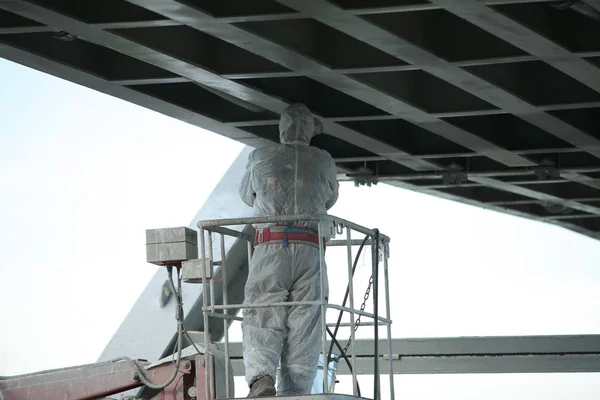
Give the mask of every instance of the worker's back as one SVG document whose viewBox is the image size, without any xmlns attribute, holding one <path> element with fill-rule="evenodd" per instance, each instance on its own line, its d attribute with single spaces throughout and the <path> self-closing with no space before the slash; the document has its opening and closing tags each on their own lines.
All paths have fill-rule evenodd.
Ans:
<svg viewBox="0 0 600 400">
<path fill-rule="evenodd" d="M 252 189 L 255 194 L 254 207 L 259 215 L 289 215 L 312 214 L 324 214 L 334 201 L 337 194 L 336 169 L 332 157 L 326 152 L 311 146 L 299 145 L 276 145 L 258 149 L 251 153 L 248 166 Z"/>
<path fill-rule="evenodd" d="M 240 194 L 244 202 L 254 207 L 256 214 L 262 216 L 315 214 L 324 214 L 336 202 L 338 194 L 337 169 L 332 158 L 326 151 L 308 145 L 316 130 L 314 117 L 304 105 L 291 105 L 284 111 L 280 125 L 280 139 L 282 144 L 256 149 L 250 154 L 247 169 L 240 186 Z M 301 223 L 294 226 L 316 228 L 317 223 Z"/>
</svg>

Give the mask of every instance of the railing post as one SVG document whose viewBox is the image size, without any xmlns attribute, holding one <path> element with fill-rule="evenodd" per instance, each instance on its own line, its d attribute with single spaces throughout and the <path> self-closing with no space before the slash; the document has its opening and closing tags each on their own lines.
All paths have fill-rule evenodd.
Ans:
<svg viewBox="0 0 600 400">
<path fill-rule="evenodd" d="M 326 312 L 327 308 L 325 292 L 325 288 L 326 284 L 325 279 L 325 271 L 323 235 L 321 224 L 319 221 L 318 228 L 319 252 L 319 262 L 321 289 L 320 287 L 321 301 L 321 311 L 322 345 L 322 354 L 325 359 L 323 364 L 325 369 L 328 368 L 329 360 L 327 349 L 327 337 Z M 324 383 L 323 393 L 327 393 L 329 387 L 328 382 L 328 375 L 324 368 L 323 378 L 323 385 Z"/>
<path fill-rule="evenodd" d="M 226 398 L 232 397 L 230 385 L 230 373 L 229 368 L 230 364 L 229 355 L 229 334 L 228 336 L 229 321 L 226 317 L 229 315 L 227 307 L 223 312 L 225 317 L 223 320 L 224 337 L 225 369 L 225 376 Z M 226 267 L 225 240 L 225 235 L 220 233 L 221 262 L 221 270 L 223 298 L 223 305 L 228 305 L 228 287 Z"/>
<path fill-rule="evenodd" d="M 379 240 L 379 234 L 375 229 L 375 234 L 371 237 L 372 261 L 373 287 L 373 310 L 375 326 L 374 327 L 374 400 L 380 400 L 380 387 L 379 364 L 379 342 L 378 344 L 379 337 L 378 292 L 378 280 Z"/>
<path fill-rule="evenodd" d="M 203 312 L 204 338 L 205 354 L 204 353 L 205 367 L 205 393 L 206 399 L 211 399 L 210 394 L 210 385 L 212 368 L 209 355 L 209 326 L 208 293 L 208 289 L 206 269 L 206 244 L 204 230 L 201 226 L 199 232 L 200 240 L 201 262 L 203 263 L 202 268 L 202 292 L 204 309 Z"/>
<path fill-rule="evenodd" d="M 346 227 L 347 239 L 347 247 L 348 263 L 347 267 L 348 271 L 349 307 L 354 310 L 354 300 L 353 277 L 353 268 L 352 245 L 352 237 L 351 239 L 352 230 L 348 227 Z M 350 315 L 350 334 L 352 358 L 352 373 L 353 393 L 354 397 L 358 395 L 358 386 L 356 370 L 355 334 L 354 326 L 355 322 L 354 314 L 353 311 Z"/>
<path fill-rule="evenodd" d="M 392 340 L 391 323 L 386 323 L 387 331 L 388 352 L 390 389 L 390 400 L 395 400 L 394 383 L 393 363 L 392 346 Z M 391 319 L 390 297 L 389 288 L 388 258 L 387 249 L 387 243 L 384 243 L 383 259 L 384 267 L 384 283 L 385 289 L 386 311 L 386 318 Z"/>
<path fill-rule="evenodd" d="M 213 232 L 208 230 L 208 257 L 210 272 L 209 286 L 210 296 L 210 301 L 211 313 L 215 313 L 215 302 L 214 277 L 215 279 L 213 262 L 214 258 L 213 249 Z M 216 399 L 215 376 L 215 370 L 213 362 L 212 357 L 208 348 L 206 350 L 210 366 L 211 377 L 210 382 L 210 389 L 211 395 L 210 399 Z M 206 335 L 210 334 L 210 330 L 208 328 L 205 333 Z"/>
</svg>

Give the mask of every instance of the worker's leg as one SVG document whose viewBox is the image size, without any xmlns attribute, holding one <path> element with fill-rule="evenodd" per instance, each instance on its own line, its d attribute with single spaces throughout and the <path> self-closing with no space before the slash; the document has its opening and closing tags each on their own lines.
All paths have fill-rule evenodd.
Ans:
<svg viewBox="0 0 600 400">
<path fill-rule="evenodd" d="M 287 322 L 288 335 L 283 347 L 281 357 L 281 370 L 278 379 L 277 395 L 295 395 L 310 394 L 312 386 L 316 373 L 322 340 L 321 321 L 321 306 L 295 306 L 289 308 Z M 319 249 L 312 246 L 296 244 L 294 254 L 294 282 L 290 291 L 289 301 L 314 301 L 321 300 L 319 262 Z M 328 297 L 327 275 L 325 275 L 325 293 Z"/>
<path fill-rule="evenodd" d="M 244 310 L 242 326 L 243 332 L 243 355 L 247 382 L 250 385 L 267 374 L 275 379 L 283 342 L 286 334 L 285 323 L 287 312 L 285 306 L 275 308 L 257 308 Z M 248 279 L 245 288 L 245 302 L 250 304 L 261 303 L 284 302 L 288 297 L 288 290 L 291 286 L 291 260 L 289 249 L 283 249 L 280 245 L 262 245 L 256 247 L 254 254 L 250 263 Z"/>
</svg>

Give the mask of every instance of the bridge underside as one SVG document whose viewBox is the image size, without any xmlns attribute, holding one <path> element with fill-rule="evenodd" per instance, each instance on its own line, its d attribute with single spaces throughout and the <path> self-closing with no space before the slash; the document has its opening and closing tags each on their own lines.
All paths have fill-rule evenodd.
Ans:
<svg viewBox="0 0 600 400">
<path fill-rule="evenodd" d="M 303 102 L 324 120 L 325 134 L 315 138 L 314 144 L 332 153 L 347 179 L 367 181 L 377 175 L 379 181 L 524 217 L 550 222 L 596 238 L 600 237 L 600 11 L 600 1 L 462 0 L 308 0 L 117 0 L 89 1 L 53 0 L 0 0 L 0 56 L 146 107 L 253 146 L 276 142 L 278 113 L 290 102 Z"/>
</svg>

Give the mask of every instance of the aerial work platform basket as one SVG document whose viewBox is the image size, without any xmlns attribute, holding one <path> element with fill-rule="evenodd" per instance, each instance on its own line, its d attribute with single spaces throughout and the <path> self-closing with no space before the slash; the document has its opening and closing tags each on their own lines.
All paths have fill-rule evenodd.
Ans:
<svg viewBox="0 0 600 400">
<path fill-rule="evenodd" d="M 225 356 L 225 388 L 217 388 L 209 377 L 214 375 L 212 364 L 208 364 L 205 386 L 206 399 L 230 398 L 233 394 L 230 381 L 231 368 L 228 329 L 231 320 L 243 320 L 229 311 L 252 308 L 281 307 L 308 305 L 321 308 L 321 324 L 322 346 L 319 368 L 313 389 L 313 394 L 306 399 L 349 399 L 361 395 L 365 398 L 371 397 L 360 391 L 357 378 L 356 355 L 354 347 L 357 322 L 361 317 L 371 319 L 373 323 L 362 323 L 373 328 L 373 399 L 380 399 L 380 373 L 379 363 L 386 359 L 389 364 L 389 399 L 394 399 L 393 367 L 388 264 L 390 238 L 375 229 L 370 229 L 334 216 L 297 215 L 289 216 L 258 217 L 205 220 L 198 222 L 199 255 L 197 260 L 182 263 L 183 280 L 202 284 L 204 331 L 208 333 L 215 319 L 222 319 L 224 336 L 222 345 Z M 320 280 L 320 299 L 316 301 L 295 301 L 257 304 L 237 303 L 228 303 L 226 263 L 226 239 L 231 238 L 247 241 L 248 265 L 252 256 L 255 240 L 255 236 L 243 230 L 248 225 L 272 225 L 293 227 L 300 221 L 318 224 L 318 236 Z M 347 292 L 348 306 L 330 303 L 322 289 L 326 284 L 325 247 L 346 247 L 347 257 Z M 353 249 L 358 246 L 371 248 L 371 278 L 369 283 L 373 302 L 372 312 L 366 312 L 363 304 L 359 310 L 354 305 L 354 271 L 356 267 Z M 353 396 L 335 394 L 335 364 L 341 355 L 352 372 Z M 349 324 L 327 323 L 327 310 L 337 310 L 349 314 Z M 335 338 L 340 325 L 350 328 L 347 349 L 342 349 Z M 378 349 L 380 325 L 386 328 L 387 349 Z M 381 281 L 383 285 L 385 308 L 382 314 L 379 307 Z M 217 284 L 222 287 L 222 301 L 217 302 L 214 289 Z M 328 338 L 337 345 L 337 355 L 328 348 Z M 204 335 L 204 347 L 209 349 L 210 341 L 209 335 Z M 364 235 L 364 239 L 353 238 L 353 233 Z M 326 358 L 328 367 L 326 372 L 323 364 Z M 221 266 L 217 276 L 215 266 Z M 335 334 L 328 328 L 335 326 Z M 220 236 L 216 246 L 215 235 Z"/>
</svg>

